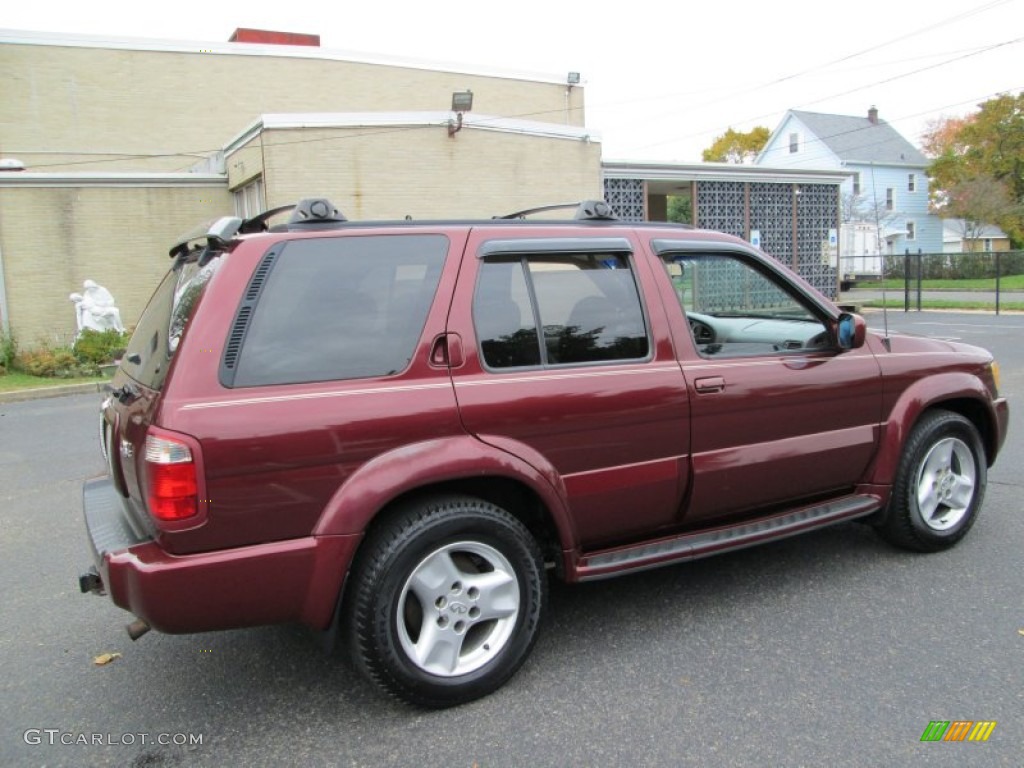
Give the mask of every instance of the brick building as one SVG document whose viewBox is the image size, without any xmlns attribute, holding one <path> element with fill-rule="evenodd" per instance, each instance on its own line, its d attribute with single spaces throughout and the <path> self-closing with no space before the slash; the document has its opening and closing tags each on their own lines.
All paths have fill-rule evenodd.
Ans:
<svg viewBox="0 0 1024 768">
<path fill-rule="evenodd" d="M 0 30 L 0 68 L 5 74 L 4 97 L 0 101 L 0 160 L 19 160 L 25 169 L 0 172 L 0 323 L 25 343 L 66 340 L 75 331 L 74 310 L 67 297 L 89 277 L 112 290 L 127 324 L 135 322 L 155 282 L 169 265 L 165 252 L 174 237 L 203 221 L 230 213 L 249 214 L 314 194 L 328 196 L 349 218 L 488 216 L 546 203 L 597 197 L 602 195 L 600 142 L 585 126 L 583 88 L 561 78 L 432 68 L 417 62 L 345 55 L 318 48 L 316 36 L 276 36 L 241 29 L 228 44 L 113 39 Z M 473 105 L 458 122 L 450 107 L 455 92 L 472 92 Z"/>
</svg>

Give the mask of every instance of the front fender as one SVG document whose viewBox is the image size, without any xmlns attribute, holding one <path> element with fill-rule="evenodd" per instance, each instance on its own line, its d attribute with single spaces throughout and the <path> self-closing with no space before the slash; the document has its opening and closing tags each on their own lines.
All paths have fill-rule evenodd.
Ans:
<svg viewBox="0 0 1024 768">
<path fill-rule="evenodd" d="M 935 375 L 916 381 L 903 391 L 892 408 L 885 423 L 877 456 L 865 479 L 865 484 L 878 485 L 890 485 L 894 482 L 902 451 L 910 432 L 922 413 L 931 408 L 955 401 L 970 400 L 980 405 L 988 420 L 988 425 L 978 425 L 982 434 L 988 433 L 996 436 L 989 450 L 998 450 L 1001 428 L 989 390 L 978 377 L 966 372 L 948 372 Z"/>
<path fill-rule="evenodd" d="M 325 508 L 314 532 L 315 536 L 327 536 L 361 534 L 380 510 L 393 500 L 410 491 L 444 482 L 493 476 L 515 480 L 529 487 L 543 502 L 550 514 L 564 549 L 574 549 L 576 545 L 575 530 L 568 512 L 564 489 L 556 471 L 544 462 L 538 468 L 508 450 L 504 450 L 467 435 L 460 435 L 406 445 L 378 456 L 362 466 L 339 487 Z M 531 457 L 536 463 L 539 457 Z"/>
</svg>

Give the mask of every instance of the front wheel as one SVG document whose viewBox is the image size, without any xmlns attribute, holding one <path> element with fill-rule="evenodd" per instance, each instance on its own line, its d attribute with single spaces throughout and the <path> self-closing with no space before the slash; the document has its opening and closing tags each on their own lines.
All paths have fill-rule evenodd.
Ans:
<svg viewBox="0 0 1024 768">
<path fill-rule="evenodd" d="M 353 568 L 347 600 L 349 646 L 356 666 L 392 695 L 421 706 L 442 707 L 458 704 L 489 694 L 508 680 L 525 660 L 534 642 L 547 593 L 542 555 L 534 539 L 522 523 L 503 509 L 473 497 L 445 496 L 412 502 L 398 511 L 369 535 Z"/>
<path fill-rule="evenodd" d="M 898 546 L 916 551 L 931 552 L 950 547 L 964 537 L 974 522 L 983 500 L 987 478 L 986 458 L 978 431 L 970 421 L 956 413 L 937 410 L 928 413 L 916 424 L 907 441 L 898 471 L 886 519 L 877 530 L 884 539 Z"/>
</svg>

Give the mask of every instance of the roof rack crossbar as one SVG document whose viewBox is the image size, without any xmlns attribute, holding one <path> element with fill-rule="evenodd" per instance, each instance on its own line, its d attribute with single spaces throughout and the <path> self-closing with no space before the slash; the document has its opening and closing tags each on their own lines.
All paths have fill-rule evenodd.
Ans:
<svg viewBox="0 0 1024 768">
<path fill-rule="evenodd" d="M 246 234 L 257 233 L 267 231 L 269 219 L 281 213 L 294 209 L 297 204 L 288 204 L 267 210 L 245 220 L 239 229 L 239 234 Z"/>
<path fill-rule="evenodd" d="M 606 202 L 602 200 L 585 200 L 578 202 L 555 204 L 536 207 L 519 211 L 509 214 L 492 217 L 496 219 L 520 219 L 533 214 L 556 210 L 575 209 L 574 220 L 616 220 L 612 207 Z"/>
<path fill-rule="evenodd" d="M 495 219 L 513 219 L 524 218 L 529 215 L 547 211 L 573 209 L 578 208 L 580 202 L 572 202 L 568 203 L 552 204 L 527 209 L 504 215 L 498 215 L 491 218 Z"/>
</svg>

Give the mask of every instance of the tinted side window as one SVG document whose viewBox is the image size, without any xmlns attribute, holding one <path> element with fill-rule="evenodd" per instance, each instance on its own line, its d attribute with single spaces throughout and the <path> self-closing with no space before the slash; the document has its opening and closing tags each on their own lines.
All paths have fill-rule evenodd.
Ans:
<svg viewBox="0 0 1024 768">
<path fill-rule="evenodd" d="M 636 282 L 627 256 L 616 254 L 540 254 L 511 258 L 487 259 L 482 266 L 474 301 L 474 318 L 485 364 L 492 368 L 642 359 L 648 355 L 649 345 L 646 326 Z"/>
<path fill-rule="evenodd" d="M 444 235 L 387 235 L 379 236 L 318 238 L 288 242 L 274 260 L 245 329 L 232 328 L 234 334 L 245 333 L 231 384 L 241 386 L 294 383 L 392 375 L 405 369 L 411 361 L 437 288 L 449 243 Z"/>
</svg>

